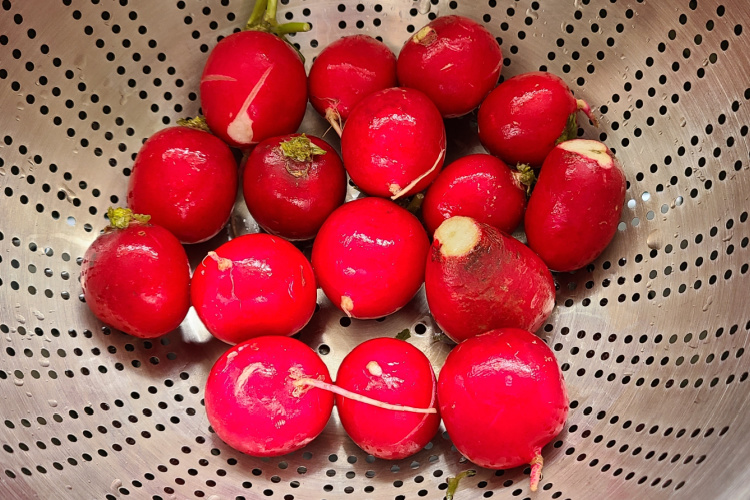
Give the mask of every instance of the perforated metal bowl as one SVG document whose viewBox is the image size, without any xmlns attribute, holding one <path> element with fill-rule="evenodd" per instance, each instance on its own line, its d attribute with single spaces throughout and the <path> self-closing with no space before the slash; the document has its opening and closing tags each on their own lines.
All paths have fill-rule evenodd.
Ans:
<svg viewBox="0 0 750 500">
<path fill-rule="evenodd" d="M 750 45 L 746 2 L 625 0 L 453 0 L 372 2 L 281 0 L 280 18 L 311 21 L 312 31 L 292 37 L 310 62 L 322 48 L 342 34 L 367 33 L 381 37 L 395 52 L 412 32 L 437 16 L 456 12 L 485 22 L 501 43 L 506 58 L 503 76 L 543 68 L 560 75 L 593 106 L 602 123 L 598 130 L 583 126 L 582 134 L 605 141 L 620 156 L 630 182 L 619 233 L 604 255 L 586 270 L 560 276 L 556 311 L 539 333 L 554 349 L 566 375 L 572 408 L 563 434 L 544 450 L 545 471 L 539 492 L 531 495 L 524 468 L 498 472 L 483 470 L 462 481 L 456 498 L 620 499 L 625 498 L 750 498 L 747 340 L 750 334 L 748 125 L 750 121 Z M 244 0 L 3 0 L 0 12 L 0 339 L 0 415 L 0 498 L 146 499 L 191 498 L 230 499 L 443 498 L 449 476 L 470 468 L 443 433 L 411 459 L 392 463 L 368 457 L 346 437 L 334 417 L 320 438 L 301 451 L 276 459 L 257 459 L 236 453 L 210 432 L 202 403 L 203 386 L 210 366 L 226 346 L 211 339 L 192 312 L 180 329 L 155 341 L 143 341 L 108 329 L 94 318 L 81 300 L 78 278 L 81 255 L 105 223 L 105 208 L 122 203 L 133 159 L 144 138 L 180 117 L 198 113 L 198 79 L 208 50 L 249 16 L 251 4 Z M 438 340 L 422 294 L 400 313 L 381 321 L 349 321 L 320 295 L 320 309 L 300 337 L 319 351 L 333 372 L 350 348 L 371 336 L 393 336 L 405 328 L 438 366 L 450 348 Z M 449 159 L 481 149 L 468 119 L 449 122 Z M 233 234 L 257 230 L 240 205 L 225 234 L 191 251 L 195 260 Z M 310 111 L 302 129 L 320 136 L 327 127 Z"/>
</svg>

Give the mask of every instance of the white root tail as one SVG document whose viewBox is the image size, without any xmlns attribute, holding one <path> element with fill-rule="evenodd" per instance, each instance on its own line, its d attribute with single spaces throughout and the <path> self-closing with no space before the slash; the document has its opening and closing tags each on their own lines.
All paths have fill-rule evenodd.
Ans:
<svg viewBox="0 0 750 500">
<path fill-rule="evenodd" d="M 320 389 L 329 391 L 346 398 L 385 409 L 399 411 L 403 411 L 415 413 L 426 414 L 437 413 L 437 409 L 433 407 L 429 408 L 417 408 L 408 406 L 396 405 L 383 402 L 353 392 L 324 381 L 305 377 L 297 379 L 293 382 L 296 387 L 314 387 Z"/>
</svg>

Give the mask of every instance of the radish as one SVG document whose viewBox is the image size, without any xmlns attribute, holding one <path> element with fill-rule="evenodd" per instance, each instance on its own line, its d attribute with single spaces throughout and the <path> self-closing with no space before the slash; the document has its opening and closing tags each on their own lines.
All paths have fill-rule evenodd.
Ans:
<svg viewBox="0 0 750 500">
<path fill-rule="evenodd" d="M 312 262 L 319 284 L 331 302 L 349 316 L 362 319 L 380 318 L 399 310 L 415 295 L 424 280 L 424 265 L 429 247 L 429 241 L 423 227 L 415 216 L 392 202 L 378 198 L 362 198 L 345 204 L 333 212 L 322 226 L 313 244 Z"/>
<path fill-rule="evenodd" d="M 445 128 L 439 111 L 426 95 L 414 89 L 392 88 L 373 93 L 361 101 L 351 113 L 342 134 L 341 146 L 344 165 L 353 182 L 367 194 L 395 199 L 413 194 L 423 190 L 437 177 L 444 161 L 446 142 Z"/>
<path fill-rule="evenodd" d="M 121 331 L 140 338 L 155 338 L 176 329 L 186 316 L 190 305 L 190 268 L 185 250 L 175 236 L 160 226 L 149 224 L 149 216 L 134 214 L 130 209 L 110 208 L 107 213 L 110 223 L 85 252 L 81 265 L 80 281 L 87 305 L 97 318 Z"/>
<path fill-rule="evenodd" d="M 346 174 L 338 154 L 328 143 L 316 137 L 308 137 L 303 134 L 291 134 L 265 140 L 256 147 L 250 155 L 244 168 L 243 181 L 244 199 L 250 213 L 262 228 L 268 232 L 290 240 L 307 240 L 313 238 L 330 213 L 344 203 L 347 186 Z"/>
<path fill-rule="evenodd" d="M 333 394 L 327 391 L 296 384 L 296 380 L 307 377 L 323 382 L 331 382 L 327 367 L 316 353 L 301 341 L 286 337 L 260 336 L 246 341 L 231 348 L 217 360 L 208 376 L 205 391 L 205 407 L 210 424 L 218 436 L 230 446 L 244 453 L 258 457 L 280 456 L 302 448 L 321 433 L 330 417 L 334 402 Z"/>
<path fill-rule="evenodd" d="M 443 117 L 448 118 L 462 116 L 475 109 L 497 84 L 503 64 L 502 51 L 494 36 L 482 25 L 466 17 L 450 15 L 439 17 L 422 28 L 406 41 L 398 57 L 397 74 L 401 86 L 413 88 L 424 92 L 437 106 Z"/>
<path fill-rule="evenodd" d="M 531 491 L 536 491 L 540 479 L 543 461 L 541 451 L 563 428 L 568 412 L 568 397 L 563 377 L 552 350 L 540 339 L 528 331 L 512 328 L 504 328 L 487 332 L 462 342 L 450 352 L 440 373 L 438 383 L 438 398 L 443 421 L 453 443 L 461 454 L 477 465 L 491 469 L 505 469 L 531 463 Z"/>
<path fill-rule="evenodd" d="M 267 335 L 292 335 L 302 329 L 309 321 L 316 307 L 317 289 L 312 267 L 301 251 L 285 240 L 267 234 L 257 233 L 240 236 L 222 245 L 214 251 L 209 252 L 196 269 L 192 278 L 191 295 L 193 305 L 199 317 L 210 333 L 222 341 L 233 344 L 255 337 Z"/>
<path fill-rule="evenodd" d="M 304 65 L 300 55 L 282 36 L 288 33 L 310 30 L 308 23 L 287 23 L 279 26 L 275 20 L 277 0 L 257 0 L 251 17 L 245 30 L 231 35 L 221 40 L 211 51 L 204 67 L 200 83 L 201 106 L 207 123 L 211 130 L 231 146 L 246 149 L 268 138 L 294 132 L 299 126 L 306 110 L 307 96 L 307 80 Z"/>
<path fill-rule="evenodd" d="M 513 327 L 534 331 L 541 326 L 553 310 L 555 303 L 555 288 L 552 276 L 543 261 L 527 247 L 515 239 L 486 224 L 477 222 L 468 217 L 455 216 L 442 223 L 437 229 L 427 262 L 425 276 L 425 291 L 429 308 L 438 325 L 448 337 L 458 342 L 496 328 Z"/>
<path fill-rule="evenodd" d="M 129 207 L 136 213 L 146 213 L 151 215 L 151 222 L 169 230 L 183 243 L 198 243 L 209 239 L 217 234 L 228 222 L 236 196 L 238 179 L 237 165 L 229 147 L 211 133 L 186 127 L 170 127 L 155 133 L 143 145 L 137 155 L 129 182 L 127 197 Z"/>
<path fill-rule="evenodd" d="M 436 379 L 429 360 L 421 351 L 407 342 L 393 338 L 376 338 L 358 345 L 344 358 L 337 374 L 336 385 L 346 390 L 385 402 L 423 408 L 437 408 Z M 391 460 L 406 458 L 423 448 L 436 434 L 440 420 L 438 413 L 420 413 L 390 410 L 337 395 L 336 404 L 342 425 L 353 441 L 367 453 L 376 457 Z"/>
<path fill-rule="evenodd" d="M 327 120 L 341 137 L 341 127 L 353 108 L 365 97 L 377 91 L 397 86 L 396 71 L 396 58 L 392 51 L 383 43 L 367 35 L 353 35 L 340 38 L 324 48 L 314 61 L 310 69 L 308 83 L 309 99 L 316 111 Z"/>
<path fill-rule="evenodd" d="M 515 76 L 505 81 L 489 94 L 480 107 L 477 118 L 480 140 L 487 150 L 510 165 L 527 164 L 536 167 L 540 166 L 549 152 L 560 142 L 577 137 L 577 112 L 582 110 L 595 126 L 599 124 L 586 101 L 575 98 L 569 88 L 562 79 L 553 74 L 545 72 L 531 72 Z"/>
<path fill-rule="evenodd" d="M 529 170 L 522 172 L 513 171 L 499 159 L 487 154 L 473 154 L 458 159 L 443 170 L 427 191 L 422 206 L 422 215 L 429 234 L 433 234 L 440 224 L 445 220 L 456 215 L 471 217 L 477 221 L 491 225 L 504 232 L 511 233 L 521 222 L 526 204 L 526 188 L 523 183 L 529 183 L 533 173 Z"/>
<path fill-rule="evenodd" d="M 525 229 L 529 245 L 551 269 L 559 271 L 572 271 L 583 267 L 595 260 L 604 250 L 615 236 L 625 199 L 626 180 L 619 162 L 605 145 L 598 141 L 578 139 L 564 142 L 555 147 L 545 160 L 538 181 L 530 198 L 525 218 Z"/>
</svg>

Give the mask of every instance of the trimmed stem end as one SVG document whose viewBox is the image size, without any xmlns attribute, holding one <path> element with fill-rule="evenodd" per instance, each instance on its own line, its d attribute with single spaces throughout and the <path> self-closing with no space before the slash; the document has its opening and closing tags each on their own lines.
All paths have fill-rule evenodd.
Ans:
<svg viewBox="0 0 750 500">
<path fill-rule="evenodd" d="M 465 255 L 475 248 L 479 241 L 481 233 L 479 228 L 475 220 L 471 218 L 462 216 L 454 216 L 444 221 L 435 232 L 434 238 L 440 242 L 440 252 L 445 257 L 460 257 Z"/>
<path fill-rule="evenodd" d="M 145 224 L 149 221 L 151 217 L 150 215 L 134 214 L 131 209 L 119 207 L 118 208 L 108 207 L 107 216 L 110 222 L 109 228 L 125 229 L 129 226 L 131 222 L 135 221 L 138 223 Z"/>
</svg>

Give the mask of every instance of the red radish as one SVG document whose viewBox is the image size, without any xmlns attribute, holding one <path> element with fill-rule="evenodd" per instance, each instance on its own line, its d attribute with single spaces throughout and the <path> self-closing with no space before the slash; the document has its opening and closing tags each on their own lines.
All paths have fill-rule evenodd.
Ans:
<svg viewBox="0 0 750 500">
<path fill-rule="evenodd" d="M 542 462 L 541 449 L 562 431 L 568 412 L 568 397 L 563 377 L 552 350 L 540 339 L 528 331 L 512 328 L 505 328 L 490 331 L 462 342 L 450 352 L 440 373 L 438 383 L 438 397 L 443 421 L 453 443 L 461 454 L 479 466 L 491 469 L 505 469 L 531 463 L 531 491 L 536 491 L 541 476 Z"/>
<path fill-rule="evenodd" d="M 110 224 L 85 252 L 81 266 L 80 280 L 86 303 L 97 318 L 123 332 L 142 338 L 155 338 L 176 329 L 184 319 L 190 306 L 190 268 L 185 250 L 175 236 L 161 226 L 148 224 L 149 216 L 133 214 L 130 209 L 110 208 L 107 213 Z"/>
<path fill-rule="evenodd" d="M 510 165 L 527 164 L 536 167 L 540 166 L 549 152 L 560 142 L 574 138 L 577 134 L 577 111 L 583 111 L 593 124 L 597 126 L 597 121 L 586 101 L 575 98 L 569 88 L 562 79 L 553 74 L 545 72 L 531 72 L 515 76 L 505 81 L 489 94 L 480 107 L 478 117 L 479 138 L 487 150 Z"/>
<path fill-rule="evenodd" d="M 555 147 L 544 162 L 538 181 L 530 198 L 525 218 L 525 229 L 529 245 L 551 269 L 559 271 L 571 271 L 584 267 L 598 257 L 612 240 L 616 232 L 625 199 L 626 180 L 620 164 L 611 151 L 602 142 L 578 139 L 564 142 Z"/>
<path fill-rule="evenodd" d="M 462 116 L 475 109 L 497 84 L 503 64 L 501 48 L 492 34 L 482 25 L 466 17 L 450 15 L 439 17 L 422 28 L 406 41 L 398 57 L 397 74 L 401 86 L 417 89 L 425 93 L 437 106 L 443 117 L 448 118 Z"/>
<path fill-rule="evenodd" d="M 407 342 L 392 338 L 377 338 L 365 342 L 354 348 L 343 360 L 336 377 L 336 386 L 384 402 L 422 408 L 435 408 L 437 404 L 436 379 L 429 360 L 421 351 Z M 436 434 L 440 420 L 438 413 L 424 414 L 386 409 L 345 397 L 336 395 L 336 404 L 342 425 L 353 441 L 367 453 L 379 458 L 396 460 L 408 457 L 423 448 Z"/>
<path fill-rule="evenodd" d="M 215 251 L 210 251 L 194 272 L 191 285 L 191 296 L 193 305 L 198 315 L 210 333 L 221 340 L 230 344 L 265 335 L 294 335 L 310 321 L 316 305 L 317 289 L 312 267 L 301 251 L 285 240 L 267 234 L 257 233 L 240 236 L 222 245 Z"/>
<path fill-rule="evenodd" d="M 330 383 L 331 379 L 327 367 L 316 353 L 301 341 L 286 337 L 263 336 L 248 340 L 231 348 L 216 361 L 208 377 L 205 390 L 205 407 L 210 424 L 218 436 L 230 446 L 244 453 L 259 457 L 279 456 L 302 448 L 321 433 L 330 417 L 334 402 L 333 393 L 308 386 L 301 387 L 295 382 L 302 377 Z"/>
<path fill-rule="evenodd" d="M 397 86 L 396 71 L 396 58 L 392 51 L 383 43 L 367 35 L 353 35 L 340 38 L 323 49 L 312 64 L 309 74 L 308 86 L 310 102 L 319 114 L 327 119 L 340 137 L 342 123 L 346 121 L 352 109 L 365 97 L 377 91 Z"/>
<path fill-rule="evenodd" d="M 198 243 L 214 237 L 228 221 L 236 197 L 238 180 L 237 165 L 230 149 L 218 138 L 207 132 L 186 127 L 170 127 L 155 133 L 143 145 L 137 155 L 129 182 L 127 197 L 128 205 L 135 213 L 147 213 L 151 215 L 151 222 L 169 230 L 183 243 Z"/>
<path fill-rule="evenodd" d="M 422 191 L 437 177 L 444 161 L 446 142 L 445 128 L 439 111 L 426 95 L 414 89 L 391 88 L 374 93 L 362 100 L 351 113 L 344 129 L 341 142 L 344 165 L 353 182 L 367 194 L 395 199 Z"/>
<path fill-rule="evenodd" d="M 330 213 L 344 203 L 347 186 L 346 174 L 338 154 L 329 144 L 318 138 L 295 134 L 266 139 L 255 148 L 249 157 L 244 169 L 243 180 L 244 199 L 250 213 L 260 226 L 268 232 L 290 240 L 307 240 L 313 238 Z"/>
<path fill-rule="evenodd" d="M 541 326 L 553 310 L 555 303 L 555 288 L 552 276 L 543 261 L 527 247 L 515 239 L 486 224 L 479 223 L 468 217 L 455 216 L 442 223 L 436 231 L 426 266 L 425 283 L 426 298 L 433 317 L 446 335 L 458 342 L 496 328 L 511 327 L 534 331 Z"/>
<path fill-rule="evenodd" d="M 422 206 L 422 215 L 429 234 L 433 234 L 440 224 L 445 220 L 456 215 L 471 217 L 477 221 L 491 225 L 504 232 L 511 233 L 521 222 L 526 204 L 526 188 L 523 183 L 528 182 L 529 170 L 525 173 L 513 171 L 499 159 L 487 154 L 474 154 L 460 158 L 444 169 L 427 191 Z"/>
<path fill-rule="evenodd" d="M 332 213 L 323 225 L 314 242 L 312 252 L 312 261 L 319 284 L 330 301 L 349 316 L 362 319 L 378 318 L 391 314 L 406 305 L 420 288 L 424 280 L 424 265 L 429 247 L 429 241 L 423 227 L 415 216 L 392 202 L 378 198 L 362 198 L 345 204 Z"/>
<path fill-rule="evenodd" d="M 229 145 L 245 149 L 267 138 L 295 132 L 299 126 L 306 110 L 307 98 L 307 80 L 304 65 L 300 55 L 283 37 L 285 33 L 310 30 L 308 23 L 288 23 L 281 25 L 276 24 L 276 0 L 258 0 L 245 31 L 235 33 L 221 40 L 210 53 L 203 71 L 200 84 L 201 107 L 209 128 Z"/>
</svg>

